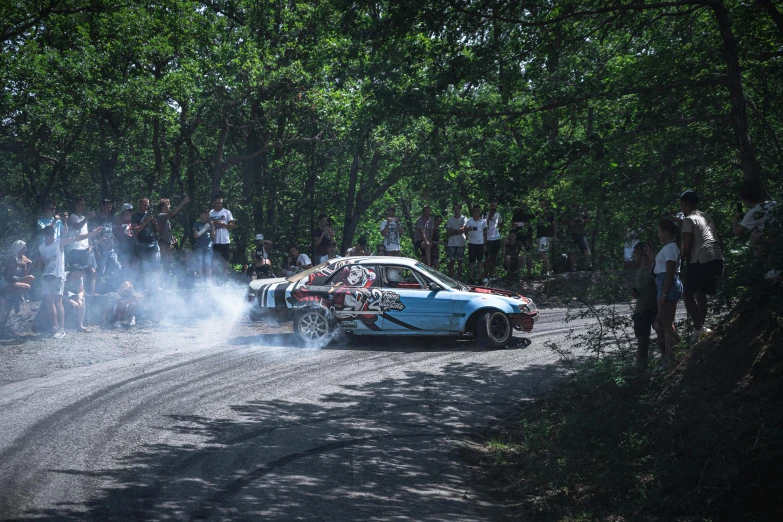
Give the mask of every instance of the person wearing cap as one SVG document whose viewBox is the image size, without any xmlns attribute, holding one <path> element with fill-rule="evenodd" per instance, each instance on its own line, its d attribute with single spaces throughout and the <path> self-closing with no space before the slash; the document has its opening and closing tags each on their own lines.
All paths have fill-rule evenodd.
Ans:
<svg viewBox="0 0 783 522">
<path fill-rule="evenodd" d="M 126 203 L 121 207 L 121 211 L 114 224 L 114 245 L 117 253 L 123 280 L 134 280 L 133 274 L 136 260 L 134 250 L 135 245 L 131 219 L 134 208 L 131 203 Z"/>
<path fill-rule="evenodd" d="M 391 256 L 401 256 L 400 231 L 400 224 L 399 219 L 396 215 L 396 208 L 392 206 L 387 209 L 386 218 L 380 223 L 380 232 L 384 239 L 383 243 L 386 251 L 386 255 Z"/>
<path fill-rule="evenodd" d="M 273 243 L 271 240 L 266 240 L 261 233 L 255 235 L 255 247 L 252 254 L 252 264 L 249 273 L 251 279 L 257 279 L 274 277 L 271 267 L 271 262 L 269 258 L 268 249 L 272 247 Z"/>
<path fill-rule="evenodd" d="M 415 224 L 414 237 L 414 247 L 419 256 L 420 261 L 431 267 L 432 234 L 434 229 L 434 221 L 431 216 L 431 206 L 425 205 L 422 209 L 422 214 L 417 220 Z"/>
<path fill-rule="evenodd" d="M 683 298 L 686 309 L 691 319 L 696 334 L 700 337 L 712 332 L 703 325 L 707 314 L 707 295 L 712 295 L 716 292 L 717 284 L 723 273 L 723 261 L 722 242 L 713 219 L 698 209 L 699 196 L 693 191 L 689 190 L 682 193 L 680 197 L 680 206 L 683 216 L 682 224 L 683 240 L 681 257 L 683 264 L 688 263 L 683 283 Z"/>
<path fill-rule="evenodd" d="M 91 279 L 91 284 L 87 293 L 90 295 L 96 295 L 96 285 L 105 275 L 108 279 L 113 276 L 120 276 L 122 269 L 115 247 L 113 223 L 114 225 L 113 204 L 109 199 L 104 199 L 100 201 L 99 214 L 88 222 L 89 231 L 99 227 L 103 228 L 101 234 L 93 238 L 92 242 L 95 253 L 96 265 L 96 270 L 95 277 Z"/>
</svg>

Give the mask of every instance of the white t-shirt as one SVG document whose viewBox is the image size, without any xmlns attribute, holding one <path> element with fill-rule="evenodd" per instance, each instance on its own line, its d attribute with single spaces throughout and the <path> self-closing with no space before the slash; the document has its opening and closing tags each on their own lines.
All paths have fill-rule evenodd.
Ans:
<svg viewBox="0 0 783 522">
<path fill-rule="evenodd" d="M 299 271 L 303 271 L 305 266 L 311 265 L 312 263 L 310 259 L 306 254 L 302 253 L 301 252 L 297 259 L 297 265 L 296 270 Z"/>
<path fill-rule="evenodd" d="M 319 264 L 322 263 L 324 263 L 330 260 L 329 255 L 319 256 Z M 343 256 L 336 255 L 331 259 L 338 259 L 342 257 Z"/>
<path fill-rule="evenodd" d="M 81 228 L 77 229 L 76 224 L 84 219 L 84 216 L 80 216 L 75 214 L 71 214 L 68 219 L 68 237 L 71 238 L 88 233 L 88 227 L 86 219 Z M 89 239 L 83 239 L 83 240 L 73 243 L 68 247 L 72 250 L 85 250 L 89 248 Z"/>
<path fill-rule="evenodd" d="M 676 264 L 675 272 L 679 271 L 680 265 L 680 250 L 675 242 L 673 241 L 663 246 L 663 247 L 656 256 L 654 271 L 655 274 L 666 273 L 666 261 L 674 261 Z"/>
<path fill-rule="evenodd" d="M 487 221 L 482 217 L 475 221 L 472 217 L 467 220 L 468 244 L 484 244 L 484 236 L 483 232 L 487 227 Z"/>
<path fill-rule="evenodd" d="M 214 220 L 226 224 L 234 220 L 232 213 L 228 209 L 224 208 L 220 211 L 211 210 L 209 215 L 211 220 Z M 229 234 L 229 230 L 226 228 L 215 228 L 215 238 L 213 242 L 215 244 L 230 244 Z"/>
<path fill-rule="evenodd" d="M 752 232 L 763 231 L 766 223 L 769 220 L 776 205 L 776 201 L 766 201 L 768 202 L 759 203 L 747 212 L 740 224 Z"/>
<path fill-rule="evenodd" d="M 457 230 L 463 228 L 467 222 L 467 218 L 463 216 L 456 217 L 452 216 L 447 221 L 447 229 Z M 447 246 L 452 247 L 464 247 L 466 243 L 464 234 L 456 234 L 448 237 Z"/>
<path fill-rule="evenodd" d="M 487 228 L 487 240 L 490 241 L 501 240 L 500 227 L 503 223 L 502 216 L 497 212 L 495 212 L 494 216 L 486 218 Z"/>
<path fill-rule="evenodd" d="M 400 227 L 399 218 L 396 219 L 398 220 L 388 223 L 388 232 L 383 242 L 387 252 L 395 252 L 401 250 L 399 228 Z M 387 220 L 383 220 L 380 226 L 381 233 L 387 228 Z"/>
<path fill-rule="evenodd" d="M 55 239 L 51 245 L 42 244 L 39 248 L 39 252 L 42 257 L 44 264 L 43 276 L 52 275 L 60 279 L 65 279 L 65 272 L 64 253 L 61 247 L 61 243 L 60 239 Z"/>
</svg>

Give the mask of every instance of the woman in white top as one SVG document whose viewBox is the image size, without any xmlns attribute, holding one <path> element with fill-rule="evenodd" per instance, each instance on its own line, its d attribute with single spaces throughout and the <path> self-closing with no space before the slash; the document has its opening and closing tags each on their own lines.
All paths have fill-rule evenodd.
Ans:
<svg viewBox="0 0 783 522">
<path fill-rule="evenodd" d="M 663 247 L 654 258 L 653 271 L 657 289 L 658 311 L 655 327 L 658 335 L 665 335 L 665 358 L 660 368 L 664 369 L 673 361 L 673 347 L 679 339 L 674 322 L 677 304 L 682 295 L 683 287 L 678 275 L 680 262 L 681 230 L 671 219 L 662 219 L 658 225 L 657 235 Z M 651 261 L 653 261 L 652 252 L 649 246 L 645 246 L 645 253 Z"/>
</svg>

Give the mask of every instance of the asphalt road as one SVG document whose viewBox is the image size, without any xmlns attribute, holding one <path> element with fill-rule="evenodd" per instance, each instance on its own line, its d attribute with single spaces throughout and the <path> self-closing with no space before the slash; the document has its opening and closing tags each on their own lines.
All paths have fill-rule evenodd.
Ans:
<svg viewBox="0 0 783 522">
<path fill-rule="evenodd" d="M 560 341 L 569 328 L 584 328 L 585 322 L 562 324 L 565 310 L 544 310 L 535 330 L 513 348 L 490 351 L 466 340 L 349 340 L 318 349 L 298 348 L 291 333 L 281 333 L 227 315 L 186 321 L 187 325 L 69 335 L 63 342 L 45 339 L 5 344 L 0 369 L 0 518 L 58 520 L 430 520 L 509 520 L 513 515 L 501 505 L 471 487 L 470 474 L 459 455 L 460 444 L 517 403 L 544 393 L 565 371 L 543 341 Z"/>
</svg>

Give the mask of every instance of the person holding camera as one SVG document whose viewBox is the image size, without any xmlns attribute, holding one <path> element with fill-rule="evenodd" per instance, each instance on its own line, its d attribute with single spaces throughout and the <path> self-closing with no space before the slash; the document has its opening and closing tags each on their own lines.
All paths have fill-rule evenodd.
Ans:
<svg viewBox="0 0 783 522">
<path fill-rule="evenodd" d="M 158 278 L 160 267 L 160 250 L 158 240 L 159 229 L 155 214 L 149 203 L 149 198 L 141 198 L 139 202 L 139 211 L 131 216 L 131 226 L 136 239 L 135 250 L 143 283 L 146 292 L 153 292 L 159 289 Z"/>
<path fill-rule="evenodd" d="M 325 262 L 328 258 L 329 247 L 336 244 L 335 239 L 335 235 L 328 217 L 325 213 L 318 216 L 318 224 L 312 234 L 315 247 L 315 258 L 318 263 Z"/>
<path fill-rule="evenodd" d="M 37 229 L 40 234 L 46 226 L 53 226 L 55 240 L 66 237 L 67 233 L 67 228 L 68 212 L 56 213 L 56 203 L 50 199 L 46 199 L 43 205 L 43 210 L 42 215 L 37 221 Z M 39 247 L 44 244 L 45 238 L 41 235 L 38 242 Z"/>
<path fill-rule="evenodd" d="M 273 246 L 273 241 L 264 239 L 264 235 L 259 233 L 255 235 L 255 247 L 252 253 L 252 263 L 248 270 L 248 274 L 251 279 L 256 279 L 271 278 L 275 277 L 272 271 L 271 261 L 269 257 L 268 249 Z"/>
<path fill-rule="evenodd" d="M 193 224 L 192 233 L 195 245 L 193 260 L 190 266 L 206 285 L 211 283 L 211 276 L 213 252 L 213 240 L 215 233 L 214 221 L 210 220 L 210 211 L 206 208 L 200 209 L 200 219 Z"/>
<path fill-rule="evenodd" d="M 387 256 L 401 256 L 400 231 L 400 223 L 399 219 L 396 215 L 396 207 L 391 206 L 387 210 L 387 215 L 385 220 L 381 222 L 380 228 L 381 234 L 384 238 L 383 242 Z"/>
<path fill-rule="evenodd" d="M 220 267 L 224 275 L 224 279 L 228 278 L 230 242 L 230 231 L 237 227 L 232 212 L 224 207 L 224 202 L 223 197 L 218 194 L 212 199 L 213 208 L 210 212 L 209 216 L 215 227 L 215 234 L 213 240 L 213 249 Z"/>
</svg>

